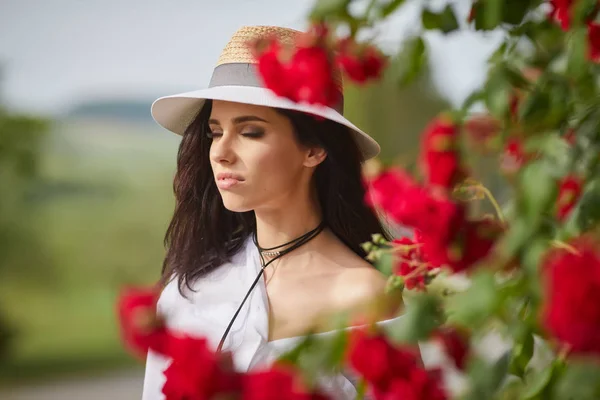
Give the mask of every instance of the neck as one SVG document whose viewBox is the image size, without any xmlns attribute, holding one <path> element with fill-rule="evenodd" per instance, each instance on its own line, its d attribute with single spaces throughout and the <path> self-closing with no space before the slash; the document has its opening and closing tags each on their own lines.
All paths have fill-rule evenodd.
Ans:
<svg viewBox="0 0 600 400">
<path fill-rule="evenodd" d="M 322 222 L 322 214 L 316 201 L 288 201 L 284 207 L 265 209 L 255 209 L 257 240 L 259 245 L 264 248 L 274 247 L 281 245 L 297 238 L 317 227 Z"/>
</svg>

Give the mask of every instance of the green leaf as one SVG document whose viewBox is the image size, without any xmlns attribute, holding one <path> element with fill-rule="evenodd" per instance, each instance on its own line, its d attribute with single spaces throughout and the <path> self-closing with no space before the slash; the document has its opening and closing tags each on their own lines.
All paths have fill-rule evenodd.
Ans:
<svg viewBox="0 0 600 400">
<path fill-rule="evenodd" d="M 527 275 L 527 281 L 529 285 L 531 295 L 537 300 L 542 296 L 539 269 L 542 261 L 542 257 L 546 254 L 550 246 L 550 240 L 545 237 L 537 237 L 532 240 L 530 238 L 527 244 L 528 245 L 523 248 L 522 265 Z"/>
<path fill-rule="evenodd" d="M 503 14 L 502 18 L 503 22 L 508 23 L 513 25 L 517 25 L 521 23 L 529 10 L 533 8 L 532 7 L 537 5 L 535 0 L 505 0 L 505 5 L 503 9 Z"/>
<path fill-rule="evenodd" d="M 470 378 L 472 386 L 467 398 L 471 400 L 492 399 L 507 375 L 510 358 L 510 352 L 507 352 L 495 362 L 491 364 L 477 357 L 472 357 L 468 367 L 468 375 Z"/>
<path fill-rule="evenodd" d="M 574 2 L 571 12 L 574 23 L 582 23 L 590 17 L 594 15 L 597 10 L 598 2 L 597 0 L 579 0 Z"/>
<path fill-rule="evenodd" d="M 501 66 L 497 66 L 490 70 L 487 82 L 485 88 L 485 100 L 486 106 L 492 115 L 500 119 L 504 119 L 509 110 L 509 103 L 512 90 L 509 80 L 504 68 Z"/>
<path fill-rule="evenodd" d="M 539 160 L 530 163 L 523 168 L 520 175 L 520 184 L 522 205 L 524 214 L 528 222 L 534 225 L 538 224 L 541 220 L 542 215 L 550 210 L 556 197 L 557 189 L 556 181 L 543 161 Z"/>
<path fill-rule="evenodd" d="M 453 8 L 448 4 L 440 13 L 436 13 L 425 9 L 422 12 L 422 22 L 425 29 L 432 30 L 438 29 L 446 34 L 456 30 L 459 28 L 459 25 L 455 14 Z"/>
<path fill-rule="evenodd" d="M 582 78 L 586 72 L 588 63 L 587 56 L 588 49 L 587 28 L 581 27 L 574 30 L 567 44 L 568 59 L 567 72 L 569 76 L 577 80 Z"/>
<path fill-rule="evenodd" d="M 530 86 L 530 82 L 524 77 L 520 71 L 512 66 L 505 64 L 501 64 L 507 79 L 511 85 L 517 88 L 525 89 Z"/>
<path fill-rule="evenodd" d="M 552 392 L 553 396 L 552 398 L 558 400 L 597 400 L 600 396 L 600 366 L 597 362 L 589 361 L 576 361 L 568 364 L 564 373 L 559 379 Z"/>
<path fill-rule="evenodd" d="M 419 294 L 414 296 L 406 305 L 406 311 L 402 317 L 396 322 L 384 328 L 387 334 L 393 341 L 405 343 L 416 343 L 420 340 L 427 339 L 430 335 L 441 323 L 441 312 L 439 300 L 436 297 L 429 294 Z"/>
<path fill-rule="evenodd" d="M 314 337 L 311 335 L 309 335 L 304 338 L 296 346 L 282 354 L 278 359 L 278 360 L 296 365 L 297 365 L 302 354 L 311 348 L 314 344 Z"/>
<path fill-rule="evenodd" d="M 382 273 L 386 276 L 390 276 L 393 274 L 394 264 L 394 255 L 388 251 L 383 251 L 375 263 L 376 268 Z"/>
<path fill-rule="evenodd" d="M 574 220 L 573 223 L 577 225 L 572 229 L 574 234 L 587 231 L 588 230 L 600 221 L 600 207 L 597 206 L 600 204 L 600 178 L 595 178 L 587 184 L 579 203 L 574 210 L 575 215 L 573 216 Z"/>
<path fill-rule="evenodd" d="M 512 351 L 509 369 L 512 374 L 520 377 L 524 376 L 526 368 L 533 355 L 534 345 L 534 340 L 532 331 L 524 325 L 520 326 L 520 331 L 516 336 Z"/>
<path fill-rule="evenodd" d="M 352 0 L 318 0 L 314 6 L 310 13 L 310 19 L 327 19 L 328 17 L 346 15 L 348 6 Z"/>
<path fill-rule="evenodd" d="M 522 263 L 524 269 L 530 278 L 538 276 L 539 272 L 539 267 L 543 256 L 550 246 L 549 244 L 550 242 L 548 238 L 544 237 L 537 237 L 532 240 L 531 239 L 526 247 L 523 252 Z"/>
<path fill-rule="evenodd" d="M 419 36 L 407 40 L 398 63 L 396 63 L 396 70 L 398 81 L 401 86 L 405 86 L 414 81 L 419 77 L 427 60 L 426 47 L 423 39 Z"/>
<path fill-rule="evenodd" d="M 472 106 L 479 102 L 484 100 L 485 93 L 481 90 L 478 90 L 473 92 L 466 98 L 461 106 L 461 110 L 462 114 L 467 114 Z"/>
<path fill-rule="evenodd" d="M 319 351 L 322 351 L 324 355 L 325 361 L 321 366 L 330 369 L 337 368 L 343 363 L 345 355 L 346 348 L 348 344 L 348 332 L 345 330 L 340 330 L 331 338 L 321 341 L 317 339 L 319 343 Z"/>
<path fill-rule="evenodd" d="M 493 30 L 499 25 L 502 20 L 503 15 L 502 14 L 504 0 L 487 0 L 483 1 L 479 1 L 473 5 L 475 14 L 475 28 L 478 30 Z"/>
<path fill-rule="evenodd" d="M 525 125 L 532 126 L 540 125 L 543 120 L 549 112 L 551 100 L 548 93 L 540 89 L 536 89 L 526 97 L 524 102 L 519 107 L 519 118 L 523 121 Z"/>
<path fill-rule="evenodd" d="M 395 12 L 405 1 L 406 0 L 391 0 L 385 5 L 381 8 L 381 16 L 385 18 Z"/>
<path fill-rule="evenodd" d="M 538 398 L 543 393 L 546 388 L 550 383 L 555 370 L 555 365 L 554 363 L 544 368 L 536 371 L 532 371 L 526 378 L 526 385 L 522 395 L 522 400 L 533 400 Z"/>
<path fill-rule="evenodd" d="M 530 223 L 525 219 L 521 217 L 517 217 L 511 225 L 508 231 L 502 239 L 500 246 L 501 251 L 504 257 L 509 260 L 518 255 L 519 252 L 525 243 L 526 244 L 531 237 L 531 235 L 536 231 L 536 226 Z"/>
<path fill-rule="evenodd" d="M 520 400 L 522 391 L 524 386 L 522 381 L 518 379 L 512 379 L 506 382 L 502 387 L 500 392 L 496 398 L 499 400 Z"/>
<path fill-rule="evenodd" d="M 458 293 L 450 297 L 447 301 L 447 312 L 449 322 L 475 329 L 482 324 L 489 320 L 490 316 L 495 314 L 499 310 L 501 299 L 495 281 L 493 272 L 483 270 L 476 273 L 472 278 L 471 286 L 464 292 Z"/>
</svg>

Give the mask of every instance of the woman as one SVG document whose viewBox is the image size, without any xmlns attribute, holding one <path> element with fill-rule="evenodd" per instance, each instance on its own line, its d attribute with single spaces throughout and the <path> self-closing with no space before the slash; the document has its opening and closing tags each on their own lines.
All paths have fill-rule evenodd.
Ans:
<svg viewBox="0 0 600 400">
<path fill-rule="evenodd" d="M 261 86 L 247 40 L 274 34 L 283 42 L 293 40 L 296 31 L 273 27 L 246 27 L 237 31 L 222 53 L 208 89 L 158 99 L 152 106 L 153 117 L 164 127 L 182 135 L 174 187 L 177 204 L 166 238 L 168 249 L 163 268 L 164 290 L 157 306 L 170 327 L 189 334 L 206 337 L 216 350 L 232 351 L 236 368 L 243 371 L 267 365 L 309 332 L 324 332 L 331 329 L 329 319 L 338 312 L 365 315 L 382 296 L 386 280 L 365 258 L 361 245 L 377 233 L 387 236 L 374 213 L 363 202 L 365 193 L 361 181 L 361 161 L 378 154 L 378 144 L 341 115 L 341 105 L 332 108 L 298 104 L 279 97 Z M 147 400 L 161 399 L 162 375 L 168 361 L 151 351 L 148 357 L 143 398 Z M 324 379 L 323 386 L 336 399 L 354 398 L 357 390 L 342 374 Z M 388 318 L 398 305 L 396 301 L 374 318 Z"/>
</svg>

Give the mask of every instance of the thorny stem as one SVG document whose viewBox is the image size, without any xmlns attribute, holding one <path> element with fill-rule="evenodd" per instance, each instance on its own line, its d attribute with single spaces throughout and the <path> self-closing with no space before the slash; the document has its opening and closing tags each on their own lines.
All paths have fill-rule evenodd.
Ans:
<svg viewBox="0 0 600 400">
<path fill-rule="evenodd" d="M 427 263 L 418 263 L 416 269 L 412 271 L 408 274 L 404 276 L 403 275 L 404 280 L 410 279 L 422 274 L 428 270 L 429 264 Z"/>
<path fill-rule="evenodd" d="M 408 245 L 401 245 L 395 244 L 393 248 L 388 251 L 392 253 L 408 251 L 419 248 L 423 245 L 420 243 L 416 243 L 418 244 Z"/>
<path fill-rule="evenodd" d="M 501 208 L 495 198 L 489 190 L 484 186 L 480 184 L 479 183 L 478 187 L 484 194 L 492 204 L 494 207 L 498 217 L 501 222 L 504 223 L 505 219 L 502 211 Z"/>
<path fill-rule="evenodd" d="M 552 240 L 551 242 L 554 247 L 564 249 L 572 253 L 573 254 L 578 255 L 580 254 L 578 250 L 572 246 L 566 243 L 559 240 Z"/>
</svg>

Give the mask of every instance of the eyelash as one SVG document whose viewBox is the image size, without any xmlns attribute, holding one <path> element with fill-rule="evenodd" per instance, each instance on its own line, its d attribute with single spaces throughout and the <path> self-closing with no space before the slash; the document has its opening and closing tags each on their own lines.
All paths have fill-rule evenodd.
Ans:
<svg viewBox="0 0 600 400">
<path fill-rule="evenodd" d="M 264 135 L 264 131 L 259 130 L 257 131 L 242 133 L 243 136 L 255 139 L 262 137 Z M 206 136 L 210 139 L 215 139 L 213 138 L 218 137 L 222 136 L 222 133 L 214 133 L 211 131 L 207 131 Z"/>
</svg>

